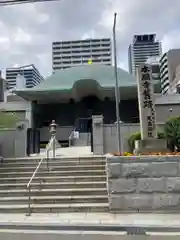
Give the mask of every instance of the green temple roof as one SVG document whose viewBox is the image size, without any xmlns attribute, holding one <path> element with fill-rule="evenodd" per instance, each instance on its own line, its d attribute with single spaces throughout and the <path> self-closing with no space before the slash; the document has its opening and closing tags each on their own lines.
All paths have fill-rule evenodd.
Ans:
<svg viewBox="0 0 180 240">
<path fill-rule="evenodd" d="M 86 88 L 97 85 L 96 86 L 99 90 L 105 88 L 113 88 L 115 85 L 115 80 L 114 67 L 109 65 L 98 65 L 93 64 L 89 65 L 83 65 L 76 67 L 67 68 L 62 70 L 57 70 L 55 73 L 48 77 L 42 82 L 38 85 L 32 88 L 27 89 L 18 89 L 13 92 L 26 99 L 30 99 L 30 97 L 41 94 L 46 95 L 51 92 L 56 93 L 60 93 L 71 92 L 77 86 L 76 84 L 82 88 Z M 132 87 L 136 88 L 136 78 L 124 70 L 118 67 L 117 71 L 119 87 L 124 88 Z"/>
<path fill-rule="evenodd" d="M 93 65 L 88 65 L 76 67 L 67 68 L 63 70 L 56 71 L 55 73 L 50 76 L 44 81 L 38 85 L 30 89 L 26 89 L 26 91 L 36 91 L 57 90 L 62 91 L 67 90 L 71 90 L 76 82 L 80 80 L 96 80 L 98 84 L 102 87 L 113 87 L 115 83 L 114 71 L 114 67 L 106 65 L 95 65 L 91 64 Z M 118 76 L 119 86 L 121 87 L 131 86 L 136 85 L 136 81 L 135 77 L 131 75 L 127 72 L 126 71 L 119 68 L 118 69 Z"/>
</svg>

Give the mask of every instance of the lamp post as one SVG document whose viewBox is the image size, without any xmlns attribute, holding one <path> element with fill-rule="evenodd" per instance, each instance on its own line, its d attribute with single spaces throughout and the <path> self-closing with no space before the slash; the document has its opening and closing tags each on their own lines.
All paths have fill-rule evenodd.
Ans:
<svg viewBox="0 0 180 240">
<path fill-rule="evenodd" d="M 118 82 L 117 65 L 117 57 L 116 40 L 116 19 L 117 13 L 114 13 L 114 17 L 113 32 L 113 41 L 114 57 L 114 67 L 115 83 L 115 91 L 116 107 L 116 112 L 117 128 L 117 146 L 118 152 L 121 152 L 122 148 L 121 150 L 121 144 L 120 127 L 120 117 L 119 110 L 120 96 Z"/>
</svg>

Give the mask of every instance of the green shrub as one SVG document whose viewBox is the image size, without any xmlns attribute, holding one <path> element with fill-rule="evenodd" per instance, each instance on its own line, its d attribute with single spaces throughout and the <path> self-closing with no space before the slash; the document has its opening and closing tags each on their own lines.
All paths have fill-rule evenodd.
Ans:
<svg viewBox="0 0 180 240">
<path fill-rule="evenodd" d="M 133 152 L 133 151 L 135 147 L 135 141 L 137 140 L 141 140 L 141 133 L 139 132 L 135 132 L 137 133 L 134 133 L 129 137 L 128 142 L 129 147 L 131 152 Z M 158 132 L 157 134 L 157 138 L 159 139 L 163 139 L 165 138 L 165 134 L 162 132 Z"/>
<path fill-rule="evenodd" d="M 169 149 L 172 151 L 173 151 L 177 150 L 179 153 L 180 149 L 180 118 L 179 116 L 177 117 L 173 117 L 171 118 L 165 123 L 164 128 L 165 137 L 167 140 Z"/>
<path fill-rule="evenodd" d="M 141 133 L 139 132 L 135 132 L 137 133 L 134 133 L 129 137 L 128 142 L 129 147 L 131 152 L 133 152 L 133 151 L 135 147 L 135 140 L 141 140 Z"/>
<path fill-rule="evenodd" d="M 165 139 L 165 133 L 163 132 L 158 132 L 157 134 L 157 138 L 160 139 Z"/>
<path fill-rule="evenodd" d="M 12 112 L 6 112 L 0 111 L 0 128 L 11 128 L 16 127 L 16 124 L 21 120 L 17 114 Z"/>
</svg>

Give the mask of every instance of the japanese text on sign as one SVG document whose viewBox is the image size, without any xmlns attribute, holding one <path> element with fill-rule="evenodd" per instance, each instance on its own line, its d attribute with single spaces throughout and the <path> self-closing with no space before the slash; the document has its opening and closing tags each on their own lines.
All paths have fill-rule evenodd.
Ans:
<svg viewBox="0 0 180 240">
<path fill-rule="evenodd" d="M 145 109 L 149 109 L 147 116 L 147 134 L 149 138 L 152 138 L 153 136 L 153 132 L 155 128 L 155 113 L 153 104 L 152 100 L 152 96 L 151 79 L 151 71 L 149 67 L 147 66 L 143 66 L 141 69 L 141 83 L 142 87 L 143 103 L 142 102 L 144 110 Z"/>
</svg>

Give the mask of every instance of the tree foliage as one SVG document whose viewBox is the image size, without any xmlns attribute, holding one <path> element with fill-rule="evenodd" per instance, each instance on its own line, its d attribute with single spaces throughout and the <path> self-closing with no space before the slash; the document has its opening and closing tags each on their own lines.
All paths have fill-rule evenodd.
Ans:
<svg viewBox="0 0 180 240">
<path fill-rule="evenodd" d="M 171 151 L 176 151 L 174 150 L 180 151 L 180 116 L 176 117 L 173 117 L 168 120 L 165 124 L 164 126 L 164 130 L 165 138 L 166 138 L 168 143 L 168 147 L 169 147 Z"/>
<path fill-rule="evenodd" d="M 0 114 L 0 128 L 11 128 L 16 127 L 16 124 L 20 121 L 22 120 L 17 116 L 17 114 L 10 112 L 5 112 L 1 111 Z"/>
</svg>

